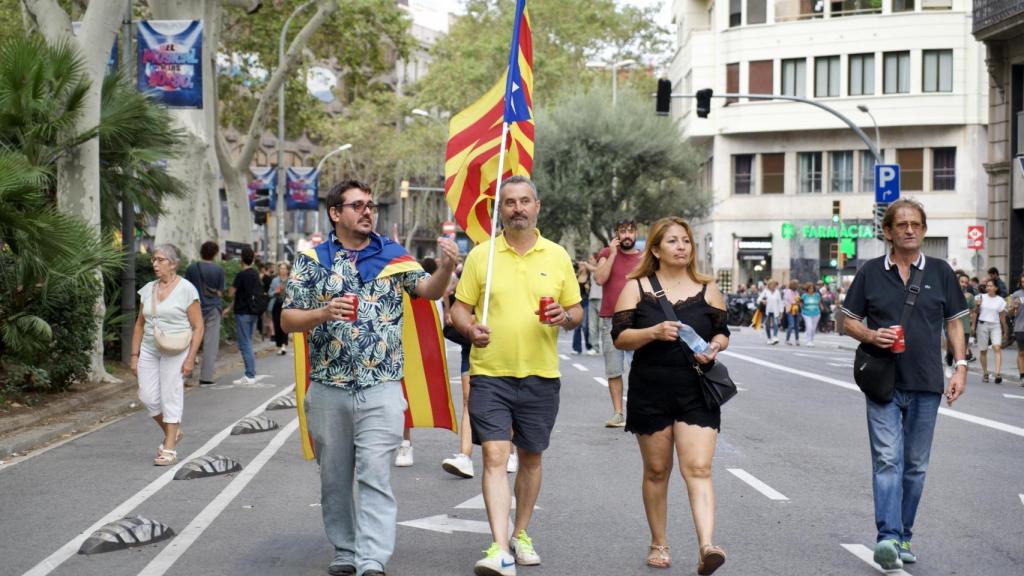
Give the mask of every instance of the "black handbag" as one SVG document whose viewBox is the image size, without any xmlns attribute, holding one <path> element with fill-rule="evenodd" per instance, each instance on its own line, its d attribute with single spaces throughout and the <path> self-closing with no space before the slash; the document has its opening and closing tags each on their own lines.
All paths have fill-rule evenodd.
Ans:
<svg viewBox="0 0 1024 576">
<path fill-rule="evenodd" d="M 737 387 L 731 378 L 725 365 L 716 360 L 710 366 L 701 366 L 695 358 L 693 352 L 681 338 L 676 338 L 686 357 L 700 378 L 701 388 L 706 406 L 710 409 L 720 407 L 737 394 Z M 655 274 L 652 274 L 649 279 L 655 295 L 667 320 L 679 321 L 665 294 Z"/>
<path fill-rule="evenodd" d="M 877 403 L 885 404 L 891 402 L 895 389 L 897 355 L 887 349 L 883 349 L 866 343 L 861 343 L 855 352 L 854 371 L 854 380 L 866 397 Z M 907 294 L 899 325 L 905 330 L 918 295 L 923 277 L 923 271 L 912 267 L 910 282 L 907 288 Z"/>
</svg>

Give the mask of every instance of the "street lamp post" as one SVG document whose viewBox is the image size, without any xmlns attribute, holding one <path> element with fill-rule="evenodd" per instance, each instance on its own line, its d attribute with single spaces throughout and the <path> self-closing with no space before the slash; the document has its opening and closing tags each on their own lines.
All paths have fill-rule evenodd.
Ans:
<svg viewBox="0 0 1024 576">
<path fill-rule="evenodd" d="M 634 59 L 626 59 L 609 64 L 603 61 L 592 61 L 585 64 L 589 68 L 610 68 L 612 75 L 612 97 L 613 109 L 617 104 L 617 72 L 619 68 L 628 67 L 637 63 Z"/>
<path fill-rule="evenodd" d="M 285 238 L 284 216 L 285 212 L 284 200 L 286 188 L 287 168 L 285 164 L 285 87 L 286 81 L 282 81 L 278 94 L 278 161 L 277 166 L 278 174 L 277 189 L 276 193 L 278 198 L 276 232 L 274 243 L 274 260 L 279 261 L 284 252 L 283 246 Z M 306 8 L 312 5 L 315 1 L 311 0 L 295 8 L 285 22 L 279 35 L 279 55 L 278 66 L 282 66 L 285 58 L 285 46 L 287 31 L 293 18 Z"/>
<path fill-rule="evenodd" d="M 322 167 L 328 158 L 334 155 L 352 148 L 351 143 L 346 143 L 331 151 L 322 158 L 317 165 L 315 172 L 319 174 Z M 321 216 L 319 210 L 319 202 L 317 208 L 317 216 L 315 220 L 315 231 L 319 234 L 320 228 Z"/>
<path fill-rule="evenodd" d="M 880 139 L 880 131 L 876 120 L 866 105 L 861 104 L 857 106 L 857 109 L 862 112 L 867 114 L 871 119 L 873 123 L 874 127 L 875 135 L 875 146 L 881 156 L 882 150 Z"/>
<path fill-rule="evenodd" d="M 416 108 L 409 111 L 413 115 L 430 120 L 440 125 L 444 132 L 446 142 L 448 138 L 447 125 L 439 118 L 435 117 L 425 110 Z M 446 155 L 445 150 L 442 148 L 441 167 L 441 172 L 442 180 L 444 177 Z M 445 200 L 447 212 L 447 220 L 451 221 L 453 216 L 451 208 Z"/>
</svg>

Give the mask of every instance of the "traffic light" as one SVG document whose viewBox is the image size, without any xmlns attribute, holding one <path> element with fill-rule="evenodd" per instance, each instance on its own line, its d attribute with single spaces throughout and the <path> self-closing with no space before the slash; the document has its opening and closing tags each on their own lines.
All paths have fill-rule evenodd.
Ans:
<svg viewBox="0 0 1024 576">
<path fill-rule="evenodd" d="M 255 195 L 252 204 L 252 209 L 254 212 L 254 222 L 258 225 L 262 225 L 266 224 L 267 218 L 267 214 L 270 210 L 270 190 L 265 188 L 253 190 Z"/>
<path fill-rule="evenodd" d="M 700 118 L 707 118 L 711 108 L 711 98 L 713 94 L 713 89 L 701 89 L 696 92 L 697 110 L 697 116 Z"/>
<path fill-rule="evenodd" d="M 834 242 L 829 244 L 829 254 L 830 266 L 835 268 L 839 266 L 840 251 L 838 242 Z"/>
<path fill-rule="evenodd" d="M 408 198 L 409 194 L 409 188 L 410 184 L 408 180 L 402 180 L 400 184 L 400 198 L 404 199 Z"/>
<path fill-rule="evenodd" d="M 258 212 L 254 212 L 254 223 L 257 225 L 265 225 L 267 222 L 267 213 L 260 211 Z"/>
<path fill-rule="evenodd" d="M 841 200 L 833 200 L 832 205 L 832 221 L 835 223 L 839 223 L 841 219 Z"/>
<path fill-rule="evenodd" d="M 671 95 L 672 89 L 671 81 L 667 79 L 659 79 L 658 82 L 656 98 L 656 115 L 661 116 L 668 116 L 670 112 Z"/>
</svg>

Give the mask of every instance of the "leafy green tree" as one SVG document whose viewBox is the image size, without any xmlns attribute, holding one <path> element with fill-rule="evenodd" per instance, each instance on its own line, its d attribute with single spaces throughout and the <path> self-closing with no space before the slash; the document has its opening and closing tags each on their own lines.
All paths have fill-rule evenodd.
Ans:
<svg viewBox="0 0 1024 576">
<path fill-rule="evenodd" d="M 531 23 L 534 54 L 534 106 L 549 105 L 568 89 L 590 84 L 598 77 L 606 81 L 608 73 L 588 70 L 586 64 L 589 59 L 606 58 L 648 60 L 648 55 L 662 53 L 667 47 L 667 32 L 656 24 L 654 16 L 657 9 L 620 6 L 613 0 L 531 0 L 528 5 Z M 515 3 L 501 0 L 467 0 L 465 13 L 451 28 L 449 34 L 440 40 L 433 49 L 434 60 L 428 74 L 416 87 L 421 103 L 451 111 L 461 110 L 481 96 L 496 82 L 506 67 L 513 23 Z M 639 81 L 650 84 L 650 79 L 637 74 Z"/>
<path fill-rule="evenodd" d="M 573 95 L 554 106 L 538 110 L 534 173 L 544 206 L 539 223 L 542 230 L 575 230 L 585 238 L 592 234 L 606 241 L 613 223 L 621 215 L 631 215 L 642 221 L 652 221 L 662 216 L 673 215 L 695 218 L 705 215 L 709 208 L 708 199 L 700 195 L 693 181 L 697 166 L 697 159 L 693 151 L 681 141 L 676 122 L 654 115 L 652 99 L 632 90 L 620 91 L 617 107 L 613 110 L 610 95 L 606 90 L 592 90 Z"/>
</svg>

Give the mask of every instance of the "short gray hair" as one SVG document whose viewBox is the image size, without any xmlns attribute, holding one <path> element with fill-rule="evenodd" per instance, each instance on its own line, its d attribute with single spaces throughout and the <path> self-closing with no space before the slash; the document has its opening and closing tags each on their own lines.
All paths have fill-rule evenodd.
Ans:
<svg viewBox="0 0 1024 576">
<path fill-rule="evenodd" d="M 167 243 L 165 244 L 157 245 L 154 249 L 153 253 L 160 252 L 170 261 L 176 264 L 180 261 L 179 251 L 178 251 L 177 247 L 172 244 Z"/>
<path fill-rule="evenodd" d="M 527 184 L 530 188 L 534 196 L 535 200 L 539 200 L 539 196 L 537 188 L 534 182 L 528 177 L 520 175 L 514 175 L 502 181 L 502 182 L 499 188 L 499 194 L 507 185 L 518 184 Z"/>
</svg>

